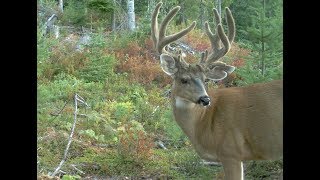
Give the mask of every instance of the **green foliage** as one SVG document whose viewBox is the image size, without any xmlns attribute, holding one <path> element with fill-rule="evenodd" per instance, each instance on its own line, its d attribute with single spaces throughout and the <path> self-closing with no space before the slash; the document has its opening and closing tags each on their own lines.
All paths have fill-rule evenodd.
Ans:
<svg viewBox="0 0 320 180">
<path fill-rule="evenodd" d="M 250 57 L 245 60 L 245 66 L 237 68 L 235 72 L 239 78 L 236 80 L 236 84 L 239 86 L 260 82 L 266 82 L 275 79 L 282 79 L 282 61 L 283 49 L 282 45 L 283 41 L 283 20 L 282 9 L 283 5 L 281 0 L 272 1 L 268 0 L 252 1 L 241 1 L 235 0 L 231 7 L 236 22 L 237 32 L 236 40 L 239 40 L 242 47 L 245 47 L 251 50 Z"/>
<path fill-rule="evenodd" d="M 82 26 L 86 25 L 86 20 L 87 14 L 86 5 L 84 0 L 69 0 L 65 5 L 63 15 L 61 20 L 63 24 L 67 24 L 68 25 L 70 24 L 78 26 Z"/>
<path fill-rule="evenodd" d="M 255 59 L 248 59 L 250 60 L 246 60 L 245 65 L 240 67 L 236 69 L 236 73 L 239 78 L 236 79 L 235 82 L 238 86 L 243 86 L 255 83 L 266 82 L 276 79 L 281 79 L 282 77 L 282 69 L 283 68 L 279 67 L 280 62 L 279 62 L 269 66 L 266 70 L 264 75 L 262 75 L 261 70 L 258 66 L 255 61 Z M 276 62 L 278 61 L 273 61 Z"/>
<path fill-rule="evenodd" d="M 91 35 L 91 42 L 88 46 L 88 48 L 90 48 L 93 53 L 102 53 L 103 48 L 109 47 L 108 46 L 108 42 L 107 42 L 109 39 L 110 38 L 106 39 L 104 35 L 104 31 L 103 28 L 98 28 L 98 32 L 94 34 L 93 32 Z"/>
<path fill-rule="evenodd" d="M 51 49 L 58 44 L 58 40 L 52 37 L 44 37 L 43 34 L 43 26 L 41 23 L 41 25 L 37 27 L 37 67 L 37 78 L 40 79 L 45 73 L 45 66 L 47 66 L 47 62 L 46 62 L 52 54 L 52 53 Z"/>
<path fill-rule="evenodd" d="M 62 180 L 74 180 L 81 179 L 81 176 L 77 175 L 63 175 Z"/>
<path fill-rule="evenodd" d="M 262 16 L 261 15 L 262 11 L 266 12 L 265 13 L 266 22 L 264 23 L 268 23 L 269 28 L 273 28 L 273 29 L 278 31 L 282 29 L 282 17 L 283 19 L 282 11 L 283 7 L 282 0 L 271 1 L 269 0 L 265 0 L 265 10 L 263 10 L 263 5 L 263 0 L 256 1 L 244 0 L 233 0 L 233 2 L 230 6 L 231 11 L 232 10 L 234 18 L 235 18 L 236 26 L 237 30 L 236 41 L 243 40 L 249 40 L 249 37 L 250 33 L 247 33 L 247 28 L 250 27 L 257 27 L 256 25 L 263 23 L 261 22 L 257 23 L 259 19 L 262 20 Z M 279 22 L 274 23 L 269 20 L 275 21 L 273 20 L 277 20 Z M 276 34 L 277 32 L 273 33 Z"/>
<path fill-rule="evenodd" d="M 173 179 L 211 179 L 215 177 L 222 171 L 222 167 L 211 167 L 200 163 L 201 161 L 200 157 L 196 153 L 191 147 L 184 147 L 180 149 L 173 149 L 169 151 L 161 150 L 154 150 L 154 156 L 155 160 L 153 162 L 149 162 L 148 166 L 150 166 L 154 169 L 159 169 L 165 174 L 166 174 Z"/>
<path fill-rule="evenodd" d="M 253 54 L 257 61 L 261 70 L 262 75 L 264 75 L 269 63 L 275 59 L 282 58 L 282 14 L 278 13 L 281 9 L 282 6 L 280 1 L 270 1 L 264 0 L 258 3 L 256 7 L 251 7 L 254 11 L 252 18 L 251 16 L 252 22 L 252 26 L 247 27 L 247 32 L 250 42 L 253 46 L 253 50 L 259 53 L 257 54 Z M 267 11 L 269 8 L 271 12 Z"/>
<path fill-rule="evenodd" d="M 79 135 L 85 135 L 89 137 L 94 139 L 99 142 L 105 142 L 105 136 L 103 135 L 96 135 L 95 131 L 91 129 L 87 129 L 85 130 L 81 130 L 79 131 Z"/>
<path fill-rule="evenodd" d="M 114 71 L 113 69 L 116 63 L 116 60 L 114 56 L 106 55 L 102 55 L 99 53 L 95 53 L 97 54 L 92 54 L 91 59 L 87 66 L 86 66 L 78 72 L 79 72 L 79 77 L 83 79 L 87 82 L 103 82 L 108 78 L 109 78 L 114 75 Z"/>
<path fill-rule="evenodd" d="M 171 109 L 166 109 L 163 113 L 160 123 L 168 140 L 169 145 L 173 147 L 183 147 L 188 141 L 187 137 L 186 136 L 182 131 L 181 129 L 177 124 L 174 119 L 172 109 L 170 108 Z"/>
<path fill-rule="evenodd" d="M 88 8 L 95 10 L 97 10 L 104 13 L 110 13 L 114 11 L 114 6 L 112 1 L 110 0 L 90 0 L 88 3 Z"/>
<path fill-rule="evenodd" d="M 76 93 L 82 94 L 83 96 L 88 98 L 90 103 L 90 97 L 94 95 L 97 91 L 101 93 L 104 86 L 100 83 L 96 83 L 90 82 L 87 83 L 82 80 L 80 80 L 73 76 L 64 74 L 63 73 L 58 76 L 57 76 L 55 80 L 46 84 L 38 84 L 38 103 L 42 104 L 42 103 L 55 101 L 60 100 L 68 100 L 73 97 Z"/>
<path fill-rule="evenodd" d="M 131 120 L 133 116 L 132 115 L 134 107 L 132 103 L 130 102 L 115 102 L 110 105 L 111 111 L 112 112 L 113 112 L 114 117 L 117 121 L 118 122 L 127 122 Z"/>
<path fill-rule="evenodd" d="M 279 174 L 282 172 L 283 166 L 283 162 L 282 160 L 272 161 L 268 160 L 270 161 L 250 161 L 245 164 L 246 166 L 246 175 L 248 178 L 257 179 L 264 179 L 268 178 L 273 179 L 278 179 Z"/>
<path fill-rule="evenodd" d="M 115 13 L 116 7 L 112 0 L 89 0 L 87 3 L 88 13 L 87 20 L 87 24 L 92 28 L 98 29 L 102 27 L 107 27 L 111 25 L 112 21 L 112 14 Z"/>
</svg>

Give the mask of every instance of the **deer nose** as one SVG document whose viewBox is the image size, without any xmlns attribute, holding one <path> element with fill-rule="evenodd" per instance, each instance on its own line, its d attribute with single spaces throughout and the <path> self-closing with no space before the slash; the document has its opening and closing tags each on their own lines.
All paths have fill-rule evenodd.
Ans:
<svg viewBox="0 0 320 180">
<path fill-rule="evenodd" d="M 202 96 L 201 98 L 200 96 L 199 103 L 200 104 L 204 105 L 202 106 L 206 106 L 210 105 L 210 97 L 208 96 Z"/>
</svg>

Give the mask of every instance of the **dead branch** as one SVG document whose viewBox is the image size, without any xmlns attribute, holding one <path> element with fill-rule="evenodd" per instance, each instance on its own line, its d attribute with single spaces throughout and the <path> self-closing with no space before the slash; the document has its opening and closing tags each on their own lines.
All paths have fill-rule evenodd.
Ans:
<svg viewBox="0 0 320 180">
<path fill-rule="evenodd" d="M 212 165 L 217 166 L 221 166 L 221 163 L 216 162 L 212 162 L 204 161 L 204 160 L 199 163 L 203 165 L 207 165 L 214 166 Z"/>
<path fill-rule="evenodd" d="M 81 97 L 77 94 L 75 94 L 74 99 L 75 106 L 74 117 L 74 122 L 72 126 L 71 132 L 68 139 L 68 143 L 64 152 L 64 156 L 63 158 L 53 173 L 50 175 L 50 172 L 49 174 L 50 176 L 55 176 L 58 172 L 63 172 L 60 169 L 66 160 L 67 159 L 67 155 L 70 145 L 72 141 L 72 139 L 74 132 L 75 127 L 77 119 L 78 107 L 78 101 L 79 101 L 87 106 L 88 106 L 87 104 L 82 97 Z"/>
<path fill-rule="evenodd" d="M 67 104 L 70 100 L 70 99 L 66 101 L 65 102 L 65 103 L 61 110 L 57 113 L 50 113 L 50 115 L 56 116 L 52 119 L 54 120 L 58 115 L 60 115 L 63 110 L 66 106 Z"/>
<path fill-rule="evenodd" d="M 163 143 L 163 142 L 159 140 L 159 141 L 156 142 L 156 144 L 160 147 L 165 150 L 167 150 L 167 149 Z"/>
<path fill-rule="evenodd" d="M 82 174 L 86 174 L 84 172 L 76 167 L 77 166 L 73 164 L 69 165 L 72 167 L 77 171 Z"/>
</svg>

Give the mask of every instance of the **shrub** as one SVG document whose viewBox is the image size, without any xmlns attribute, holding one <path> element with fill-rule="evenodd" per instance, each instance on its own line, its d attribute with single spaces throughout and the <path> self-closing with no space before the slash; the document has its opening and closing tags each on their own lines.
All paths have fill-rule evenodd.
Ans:
<svg viewBox="0 0 320 180">
<path fill-rule="evenodd" d="M 143 128 L 141 124 L 133 120 L 130 124 L 126 124 L 121 127 L 121 130 L 119 127 L 119 137 L 118 152 L 120 156 L 124 159 L 128 161 L 133 161 L 136 163 L 140 164 L 148 160 L 152 157 L 153 153 L 152 149 L 154 145 L 152 138 L 145 133 Z"/>
<path fill-rule="evenodd" d="M 170 77 L 166 76 L 162 71 L 159 64 L 159 61 L 155 60 L 149 50 L 145 48 L 140 47 L 137 42 L 133 42 L 128 44 L 128 49 L 123 49 L 115 52 L 117 59 L 119 59 L 119 64 L 117 67 L 117 71 L 122 73 L 126 71 L 129 75 L 129 80 L 132 82 L 138 82 L 144 85 L 150 85 L 150 83 L 155 82 L 161 86 L 170 82 Z"/>
<path fill-rule="evenodd" d="M 94 93 L 98 92 L 103 93 L 103 84 L 99 83 L 86 83 L 82 80 L 80 80 L 75 77 L 71 75 L 67 75 L 63 73 L 62 73 L 58 76 L 57 76 L 55 80 L 49 83 L 45 84 L 39 84 L 38 87 L 38 104 L 42 104 L 46 102 L 51 102 L 59 100 L 68 100 L 73 97 L 76 93 L 80 94 L 84 98 L 88 99 L 88 104 L 97 100 Z"/>
<path fill-rule="evenodd" d="M 115 57 L 113 56 L 100 54 L 96 54 L 95 57 L 90 57 L 90 62 L 88 62 L 87 66 L 86 66 L 78 71 L 78 74 L 80 78 L 84 79 L 85 82 L 102 82 L 106 81 L 107 78 L 112 78 L 113 75 L 114 77 L 114 71 L 113 69 L 115 65 L 116 61 Z"/>
<path fill-rule="evenodd" d="M 42 51 L 47 54 L 45 58 L 40 58 L 38 61 L 38 68 L 40 72 L 38 74 L 38 79 L 41 80 L 49 80 L 47 81 L 53 80 L 55 76 L 61 73 L 64 73 L 72 75 L 76 75 L 76 71 L 86 66 L 86 65 L 89 61 L 89 59 L 86 54 L 78 51 L 75 51 L 75 44 L 73 43 L 69 43 L 59 42 L 61 43 L 56 43 L 55 46 L 49 46 L 43 47 L 47 49 Z"/>
</svg>

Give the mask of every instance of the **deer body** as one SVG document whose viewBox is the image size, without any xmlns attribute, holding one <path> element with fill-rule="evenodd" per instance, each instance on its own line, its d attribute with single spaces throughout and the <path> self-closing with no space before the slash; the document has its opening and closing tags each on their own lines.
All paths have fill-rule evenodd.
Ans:
<svg viewBox="0 0 320 180">
<path fill-rule="evenodd" d="M 220 158 L 231 157 L 238 161 L 251 160 L 278 159 L 282 154 L 283 137 L 282 104 L 282 81 L 279 80 L 268 83 L 262 83 L 253 85 L 246 87 L 238 87 L 218 89 L 211 89 L 208 93 L 212 101 L 212 105 L 208 107 L 204 107 L 200 105 L 181 100 L 180 96 L 175 96 L 175 91 L 172 92 L 172 102 L 174 115 L 175 119 L 184 132 L 188 137 L 194 146 L 198 154 L 204 159 L 211 161 L 220 161 Z"/>
<path fill-rule="evenodd" d="M 177 55 L 169 53 L 165 49 L 166 45 L 184 36 L 194 28 L 196 23 L 194 22 L 187 28 L 173 35 L 165 36 L 166 27 L 170 21 L 178 11 L 180 7 L 173 8 L 164 19 L 159 28 L 157 17 L 162 3 L 160 2 L 156 7 L 152 16 L 152 37 L 155 49 L 160 55 L 160 64 L 163 71 L 174 79 L 171 91 L 173 111 L 175 119 L 178 124 L 190 140 L 199 155 L 204 159 L 211 161 L 218 161 L 222 163 L 226 180 L 244 180 L 242 161 L 249 160 L 258 160 L 277 159 L 282 156 L 283 142 L 283 122 L 282 118 L 283 102 L 282 80 L 278 80 L 266 83 L 260 83 L 244 87 L 238 87 L 207 90 L 205 83 L 209 80 L 216 81 L 222 80 L 235 70 L 235 67 L 226 64 L 218 60 L 224 56 L 230 50 L 235 34 L 235 24 L 230 10 L 226 7 L 226 15 L 228 27 L 228 36 L 224 33 L 218 12 L 214 8 L 215 20 L 217 25 L 216 34 L 212 33 L 207 22 L 205 24 L 206 33 L 210 40 L 212 49 L 210 53 L 203 52 L 199 64 L 188 64 L 182 59 L 180 51 Z"/>
</svg>

